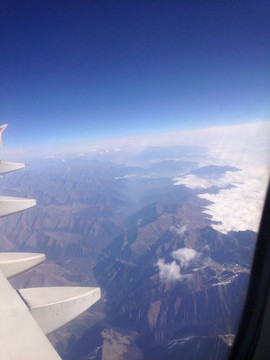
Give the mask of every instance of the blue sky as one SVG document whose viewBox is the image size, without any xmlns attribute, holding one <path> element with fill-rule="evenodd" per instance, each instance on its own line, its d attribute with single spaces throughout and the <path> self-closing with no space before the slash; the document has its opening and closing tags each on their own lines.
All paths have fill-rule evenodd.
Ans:
<svg viewBox="0 0 270 360">
<path fill-rule="evenodd" d="M 270 49 L 269 45 L 270 27 L 270 1 L 169 1 L 126 1 L 70 1 L 27 1 L 3 0 L 1 4 L 1 52 L 0 111 L 1 123 L 9 123 L 7 146 L 46 145 L 50 144 L 118 137 L 248 122 L 269 120 L 270 106 Z"/>
</svg>

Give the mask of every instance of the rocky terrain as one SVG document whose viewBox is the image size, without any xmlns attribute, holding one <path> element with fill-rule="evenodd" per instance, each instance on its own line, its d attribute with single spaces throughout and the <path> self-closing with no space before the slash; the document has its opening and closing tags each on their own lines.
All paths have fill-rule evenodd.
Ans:
<svg viewBox="0 0 270 360">
<path fill-rule="evenodd" d="M 219 360 L 226 358 L 235 335 L 245 297 L 256 234 L 250 231 L 220 233 L 211 227 L 212 221 L 202 211 L 209 201 L 197 196 L 198 192 L 183 185 L 173 186 L 173 178 L 180 175 L 201 173 L 205 176 L 219 177 L 223 172 L 239 170 L 228 167 L 200 168 L 194 154 L 198 149 L 194 149 L 181 160 L 170 158 L 170 151 L 167 151 L 166 160 L 162 159 L 158 148 L 152 148 L 139 156 L 140 165 L 118 165 L 112 162 L 89 159 L 56 159 L 44 160 L 41 167 L 32 164 L 24 171 L 5 175 L 1 180 L 1 194 L 6 195 L 37 198 L 37 207 L 22 213 L 1 219 L 0 251 L 39 251 L 47 254 L 47 262 L 13 280 L 14 287 L 53 285 L 99 285 L 102 289 L 102 299 L 86 313 L 69 325 L 52 334 L 50 338 L 63 358 L 67 360 L 100 359 L 104 360 L 145 359 L 196 359 Z M 211 190 L 218 192 L 218 187 Z"/>
<path fill-rule="evenodd" d="M 156 203 L 153 218 L 142 225 L 133 227 L 113 241 L 103 252 L 103 258 L 95 268 L 95 275 L 99 282 L 106 290 L 106 320 L 113 328 L 132 329 L 138 333 L 136 343 L 143 351 L 146 359 L 179 359 L 184 357 L 190 359 L 218 359 L 225 358 L 235 334 L 245 295 L 248 279 L 248 271 L 255 239 L 254 233 L 248 232 L 222 235 L 211 228 L 203 218 L 190 209 L 196 201 L 191 194 L 189 199 L 174 204 Z M 177 260 L 176 252 L 180 249 L 185 251 L 190 248 L 196 250 L 196 256 L 185 264 L 186 258 Z M 136 215 L 143 219 L 146 210 L 143 210 Z"/>
</svg>

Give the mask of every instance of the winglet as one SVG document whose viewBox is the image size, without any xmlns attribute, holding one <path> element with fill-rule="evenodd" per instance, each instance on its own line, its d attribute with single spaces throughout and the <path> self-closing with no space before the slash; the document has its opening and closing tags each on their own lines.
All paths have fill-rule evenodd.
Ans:
<svg viewBox="0 0 270 360">
<path fill-rule="evenodd" d="M 6 128 L 7 128 L 8 124 L 4 124 L 0 126 L 0 147 L 2 147 L 3 146 L 2 141 L 2 134 Z"/>
</svg>

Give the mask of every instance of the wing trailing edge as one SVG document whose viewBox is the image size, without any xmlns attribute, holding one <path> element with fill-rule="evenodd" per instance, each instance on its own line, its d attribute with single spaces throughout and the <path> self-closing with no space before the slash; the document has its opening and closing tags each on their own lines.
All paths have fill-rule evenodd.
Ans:
<svg viewBox="0 0 270 360">
<path fill-rule="evenodd" d="M 100 299 L 100 288 L 96 287 L 47 287 L 43 288 L 33 288 L 17 290 L 29 308 L 33 316 L 46 335 L 56 330 L 75 318 L 90 307 Z"/>
</svg>

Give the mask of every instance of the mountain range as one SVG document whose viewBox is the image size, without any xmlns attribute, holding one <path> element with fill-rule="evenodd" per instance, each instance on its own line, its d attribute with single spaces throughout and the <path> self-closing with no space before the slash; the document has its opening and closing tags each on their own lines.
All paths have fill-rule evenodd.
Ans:
<svg viewBox="0 0 270 360">
<path fill-rule="evenodd" d="M 189 175 L 217 178 L 228 171 L 240 170 L 229 166 L 199 166 L 199 159 L 195 155 L 200 149 L 195 148 L 184 152 L 181 159 L 179 155 L 183 149 L 167 149 L 161 157 L 161 150 L 152 148 L 137 157 L 142 163 L 122 164 L 90 157 L 63 159 L 45 159 L 37 166 L 33 163 L 23 171 L 7 175 L 1 179 L 1 194 L 13 196 L 36 198 L 37 207 L 1 220 L 0 251 L 33 251 L 46 253 L 48 262 L 12 280 L 16 288 L 49 285 L 97 285 L 102 287 L 102 298 L 91 310 L 49 337 L 64 360 L 100 359 L 104 360 L 147 359 L 197 359 L 218 360 L 225 359 L 230 350 L 237 328 L 246 294 L 253 251 L 257 233 L 250 231 L 232 231 L 226 234 L 221 233 L 212 228 L 213 221 L 202 211 L 210 202 L 197 196 L 198 191 L 184 185 L 174 186 L 174 176 Z M 169 156 L 174 153 L 178 156 Z"/>
</svg>

